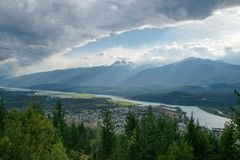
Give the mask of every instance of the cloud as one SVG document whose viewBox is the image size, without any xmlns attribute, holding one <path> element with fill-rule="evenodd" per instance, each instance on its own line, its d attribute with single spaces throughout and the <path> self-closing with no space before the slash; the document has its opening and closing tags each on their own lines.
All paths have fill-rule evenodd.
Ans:
<svg viewBox="0 0 240 160">
<path fill-rule="evenodd" d="M 96 66 L 101 65 L 110 65 L 117 60 L 122 60 L 122 59 L 133 62 L 137 65 L 142 65 L 159 66 L 164 65 L 185 59 L 191 57 L 205 58 L 206 59 L 221 60 L 232 63 L 239 64 L 240 54 L 240 49 L 236 50 L 231 47 L 222 48 L 223 46 L 216 43 L 209 43 L 213 40 L 209 39 L 203 39 L 193 42 L 185 42 L 179 43 L 175 42 L 170 44 L 160 44 L 149 47 L 145 47 L 145 46 L 137 48 L 128 48 L 121 46 L 117 46 L 103 50 L 99 52 L 94 53 L 87 55 L 79 55 L 76 57 L 70 57 L 65 55 L 61 53 L 55 54 L 32 66 L 27 66 L 23 67 L 15 72 L 20 75 L 23 73 L 31 73 L 36 70 L 41 71 L 45 71 L 50 69 L 52 70 L 65 68 L 69 68 L 78 67 L 80 63 L 82 67 Z M 222 43 L 227 44 L 224 40 Z"/>
<path fill-rule="evenodd" d="M 126 0 L 103 0 L 99 1 L 95 0 L 82 1 L 78 0 L 20 0 L 0 0 L 0 60 L 14 59 L 14 65 L 12 60 L 7 63 L 0 65 L 0 73 L 6 72 L 6 66 L 11 66 L 13 72 L 22 67 L 28 67 L 38 63 L 49 57 L 62 53 L 75 47 L 83 45 L 90 41 L 94 41 L 104 36 L 110 36 L 115 33 L 145 26 L 150 26 L 161 27 L 164 25 L 173 24 L 180 21 L 203 19 L 211 15 L 213 11 L 219 8 L 223 8 L 239 4 L 239 0 L 184 0 L 180 1 L 172 0 Z"/>
<path fill-rule="evenodd" d="M 3 61 L 4 61 L 10 58 L 12 56 L 8 55 L 4 54 L 6 55 L 0 55 L 0 62 Z"/>
<path fill-rule="evenodd" d="M 223 49 L 224 55 L 219 59 L 225 60 L 223 61 L 229 62 L 235 64 L 240 64 L 239 59 L 240 61 L 240 49 L 234 49 L 231 47 L 226 47 Z"/>
</svg>

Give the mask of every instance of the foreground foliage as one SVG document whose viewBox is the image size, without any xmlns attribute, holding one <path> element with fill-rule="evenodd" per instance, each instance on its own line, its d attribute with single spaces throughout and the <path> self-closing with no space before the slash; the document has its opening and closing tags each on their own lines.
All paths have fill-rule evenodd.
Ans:
<svg viewBox="0 0 240 160">
<path fill-rule="evenodd" d="M 57 101 L 55 109 L 52 116 L 46 117 L 38 103 L 32 102 L 30 106 L 22 110 L 6 110 L 2 98 L 0 101 L 0 160 L 59 160 L 63 160 L 67 159 L 76 160 L 83 160 L 87 159 L 94 160 L 240 160 L 240 113 L 237 107 L 233 111 L 232 120 L 226 124 L 222 134 L 218 134 L 201 126 L 191 118 L 184 130 L 178 127 L 177 122 L 173 119 L 166 117 L 158 117 L 153 114 L 150 109 L 148 113 L 140 117 L 130 112 L 127 116 L 125 126 L 121 133 L 116 133 L 112 119 L 112 115 L 110 111 L 106 112 L 101 123 L 94 129 L 86 128 L 83 123 L 75 124 L 67 124 L 64 118 L 64 112 L 60 101 Z M 240 97 L 240 94 L 236 94 Z"/>
<path fill-rule="evenodd" d="M 32 104 L 32 106 L 22 110 L 21 111 L 15 110 L 8 112 L 5 111 L 4 119 L 4 123 L 0 123 L 4 130 L 1 130 L 0 149 L 1 155 L 0 159 L 23 160 L 29 159 L 44 160 L 51 160 L 53 159 L 58 160 L 62 160 L 67 159 L 67 154 L 66 156 L 65 150 L 59 138 L 56 133 L 55 129 L 51 122 L 45 117 L 38 106 Z"/>
</svg>

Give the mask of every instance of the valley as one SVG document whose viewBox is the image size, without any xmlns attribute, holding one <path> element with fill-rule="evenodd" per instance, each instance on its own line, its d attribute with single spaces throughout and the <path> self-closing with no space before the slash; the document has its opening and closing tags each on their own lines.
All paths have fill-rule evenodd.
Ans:
<svg viewBox="0 0 240 160">
<path fill-rule="evenodd" d="M 137 112 L 147 111 L 149 106 L 153 107 L 156 113 L 167 115 L 175 115 L 171 113 L 176 113 L 179 120 L 182 121 L 186 118 L 179 118 L 184 114 L 189 119 L 192 112 L 194 117 L 202 126 L 206 126 L 210 128 L 223 128 L 225 122 L 229 120 L 223 117 L 231 117 L 231 107 L 235 105 L 237 101 L 234 95 L 234 90 L 240 88 L 240 83 L 238 75 L 240 75 L 240 66 L 218 61 L 196 58 L 189 58 L 182 61 L 158 67 L 140 67 L 124 60 L 116 62 L 109 66 L 102 66 L 61 70 L 37 73 L 10 78 L 2 80 L 0 84 L 7 87 L 1 87 L 11 95 L 6 98 L 6 106 L 15 107 L 26 106 L 32 90 L 36 90 L 36 94 L 41 104 L 48 110 L 52 110 L 55 104 L 56 98 L 61 98 L 64 107 L 68 113 L 68 120 L 75 121 L 82 118 L 86 121 L 90 121 L 90 126 L 96 125 L 97 120 L 96 115 L 102 115 L 101 112 L 109 109 L 116 110 L 120 118 L 130 110 Z M 14 102 L 14 99 L 22 99 L 18 102 Z M 23 93 L 23 97 L 17 97 Z M 7 95 L 2 94 L 3 98 Z"/>
<path fill-rule="evenodd" d="M 116 0 L 0 0 L 0 160 L 240 160 L 240 28 L 240 0 Z"/>
<path fill-rule="evenodd" d="M 35 94 L 40 104 L 45 107 L 46 112 L 51 112 L 55 105 L 56 98 L 61 98 L 62 104 L 63 102 L 63 107 L 66 111 L 67 115 L 67 121 L 73 122 L 80 121 L 86 122 L 87 126 L 93 127 L 96 126 L 98 121 L 102 119 L 102 113 L 108 109 L 112 110 L 114 115 L 115 115 L 115 119 L 118 119 L 116 125 L 123 127 L 125 119 L 126 114 L 131 111 L 136 113 L 139 115 L 146 113 L 151 105 L 152 112 L 157 115 L 162 115 L 169 116 L 184 124 L 188 121 L 184 119 L 189 119 L 192 113 L 195 119 L 198 120 L 201 125 L 210 128 L 223 128 L 225 123 L 230 119 L 225 118 L 221 116 L 208 113 L 201 109 L 196 106 L 191 106 L 173 105 L 161 103 L 146 101 L 142 101 L 132 100 L 124 98 L 118 96 L 95 94 L 86 94 L 70 92 L 49 91 L 45 90 L 36 90 Z M 12 108 L 14 105 L 19 106 L 26 106 L 31 100 L 31 90 L 28 89 L 18 88 L 0 87 L 2 90 L 0 96 L 6 99 L 6 106 Z M 24 97 L 20 99 L 26 99 L 20 104 L 15 104 L 13 99 L 7 99 L 11 97 L 19 96 L 20 95 Z M 12 96 L 7 97 L 6 94 L 10 94 Z M 9 101 L 13 104 L 8 104 Z"/>
</svg>

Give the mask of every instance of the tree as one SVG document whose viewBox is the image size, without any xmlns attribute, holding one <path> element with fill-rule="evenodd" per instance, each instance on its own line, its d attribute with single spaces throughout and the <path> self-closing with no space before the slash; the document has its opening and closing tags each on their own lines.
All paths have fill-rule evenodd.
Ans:
<svg viewBox="0 0 240 160">
<path fill-rule="evenodd" d="M 131 136 L 128 141 L 128 147 L 125 149 L 127 149 L 125 153 L 128 155 L 126 155 L 127 159 L 134 160 L 139 158 L 139 132 L 138 128 L 136 129 L 132 132 Z"/>
<path fill-rule="evenodd" d="M 230 160 L 235 160 L 240 159 L 240 116 L 239 105 L 232 109 L 233 113 L 231 121 L 225 124 L 225 127 L 222 135 L 220 138 L 220 157 L 223 159 Z M 240 93 L 236 91 L 235 90 L 235 95 L 236 95 L 238 100 L 238 104 L 240 104 Z"/>
<path fill-rule="evenodd" d="M 186 142 L 182 139 L 180 140 L 179 140 L 175 142 L 173 142 L 168 151 L 166 155 L 161 156 L 160 155 L 158 159 L 161 160 L 193 160 L 194 158 L 193 154 L 193 150 L 191 146 L 189 146 L 187 142 Z"/>
<path fill-rule="evenodd" d="M 68 150 L 72 150 L 75 151 L 80 152 L 80 150 L 78 146 L 79 144 L 80 146 L 79 141 L 79 137 L 80 139 L 78 132 L 78 130 L 75 123 L 71 123 L 71 124 L 68 128 L 68 132 L 66 136 L 66 147 Z"/>
<path fill-rule="evenodd" d="M 221 159 L 230 160 L 234 160 L 233 154 L 234 152 L 234 145 L 235 141 L 234 132 L 234 124 L 232 122 L 228 122 L 230 123 L 225 124 L 225 127 L 222 135 L 221 136 L 219 144 L 220 146 L 220 154 L 219 152 Z"/>
<path fill-rule="evenodd" d="M 4 102 L 2 98 L 0 98 L 0 158 L 1 160 L 1 155 L 2 155 L 6 152 L 5 141 L 6 143 L 6 138 L 3 137 L 4 135 L 5 128 L 6 116 L 7 111 L 5 110 L 4 106 Z"/>
<path fill-rule="evenodd" d="M 53 114 L 53 124 L 56 129 L 57 129 L 58 133 L 62 138 L 64 140 L 66 132 L 66 124 L 64 118 L 65 113 L 63 112 L 61 100 L 59 98 L 56 103 L 56 104 Z"/>
<path fill-rule="evenodd" d="M 199 126 L 199 123 L 195 124 L 193 117 L 193 115 L 192 115 L 187 126 L 187 132 L 185 136 L 185 137 L 189 145 L 193 148 L 193 152 L 196 159 L 200 160 L 205 159 L 209 159 L 211 156 L 213 147 L 212 146 L 210 143 L 210 138 L 211 138 L 207 129 L 205 129 Z"/>
<path fill-rule="evenodd" d="M 157 144 L 157 148 L 159 148 L 158 150 L 158 154 L 164 154 L 168 151 L 169 147 L 173 142 L 174 141 L 180 136 L 178 133 L 178 128 L 176 122 L 168 117 L 159 117 L 157 120 L 157 128 L 156 126 L 157 132 L 157 138 L 156 136 L 155 140 Z"/>
<path fill-rule="evenodd" d="M 90 144 L 86 130 L 83 123 L 79 124 L 81 125 L 75 125 L 77 124 L 73 123 L 68 127 L 68 131 L 66 137 L 66 141 L 65 145 L 68 151 L 71 158 L 74 159 L 79 159 L 80 155 L 83 154 L 87 153 L 90 154 Z"/>
<path fill-rule="evenodd" d="M 105 160 L 109 158 L 113 152 L 115 140 L 114 126 L 112 122 L 112 118 L 111 111 L 107 111 L 106 113 L 105 111 L 103 118 L 103 122 L 101 138 L 101 155 L 102 153 L 101 159 Z"/>
<path fill-rule="evenodd" d="M 236 95 L 238 100 L 238 104 L 233 110 L 232 122 L 234 125 L 234 136 L 235 140 L 234 145 L 234 158 L 236 159 L 240 159 L 240 105 L 239 107 L 240 103 L 240 92 L 235 91 L 235 95 Z"/>
<path fill-rule="evenodd" d="M 157 156 L 158 149 L 156 145 L 156 124 L 156 120 L 152 112 L 150 110 L 141 120 L 139 124 L 139 129 L 137 130 L 136 137 L 136 146 L 138 157 L 137 159 L 155 159 Z"/>
<path fill-rule="evenodd" d="M 127 114 L 126 121 L 125 130 L 125 134 L 129 137 L 131 136 L 133 131 L 138 127 L 138 121 L 135 114 L 136 113 L 130 112 Z"/>
<path fill-rule="evenodd" d="M 128 141 L 126 137 L 127 136 L 121 135 L 116 135 L 115 138 L 115 143 L 113 153 L 111 156 L 111 159 L 118 160 L 127 160 L 129 159 L 128 154 Z"/>
<path fill-rule="evenodd" d="M 40 113 L 44 114 L 43 111 L 43 109 L 41 105 L 39 104 L 41 103 L 38 103 L 36 95 L 36 91 L 35 90 L 31 90 L 31 95 L 32 97 L 29 107 L 33 108 L 39 112 L 42 112 Z"/>
<path fill-rule="evenodd" d="M 95 137 L 93 141 L 93 150 L 91 154 L 90 158 L 94 160 L 100 160 L 101 156 L 100 158 L 101 146 L 101 136 L 102 136 L 100 124 L 98 121 L 95 129 Z"/>
<path fill-rule="evenodd" d="M 45 160 L 50 160 L 54 159 L 59 160 L 63 160 L 67 159 L 67 154 L 66 156 L 65 150 L 61 142 L 58 137 L 54 128 L 50 121 L 38 110 L 32 106 L 28 108 L 21 111 L 13 110 L 10 112 L 6 122 L 6 128 L 4 134 L 4 142 L 5 152 L 1 156 L 1 158 L 6 159 L 13 159 L 24 160 L 28 159 Z"/>
<path fill-rule="evenodd" d="M 5 126 L 5 119 L 7 111 L 6 110 L 4 107 L 4 102 L 3 98 L 0 97 L 0 136 L 1 134 L 4 130 Z"/>
<path fill-rule="evenodd" d="M 79 126 L 78 124 L 77 130 L 78 128 L 78 144 L 77 146 L 78 150 L 82 151 L 82 150 L 87 153 L 89 154 L 91 150 L 89 138 L 87 131 L 83 123 L 82 122 Z"/>
<path fill-rule="evenodd" d="M 233 109 L 233 115 L 232 120 L 235 125 L 236 129 L 236 138 L 240 140 L 240 105 L 239 107 L 240 103 L 240 93 L 236 91 L 235 92 L 236 97 L 237 95 L 238 102 L 238 106 L 234 108 Z"/>
</svg>

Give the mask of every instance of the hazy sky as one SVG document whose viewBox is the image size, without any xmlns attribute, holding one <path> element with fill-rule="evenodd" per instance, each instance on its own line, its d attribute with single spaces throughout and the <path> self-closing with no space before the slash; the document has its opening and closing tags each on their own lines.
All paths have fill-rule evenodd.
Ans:
<svg viewBox="0 0 240 160">
<path fill-rule="evenodd" d="M 148 63 L 152 64 L 161 65 L 184 59 L 188 57 L 196 57 L 223 60 L 231 63 L 240 64 L 240 0 L 0 0 L 0 76 L 7 75 L 18 75 L 35 72 L 59 69 L 85 66 L 108 65 L 119 59 L 125 59 L 133 62 L 137 64 L 144 64 Z"/>
</svg>

